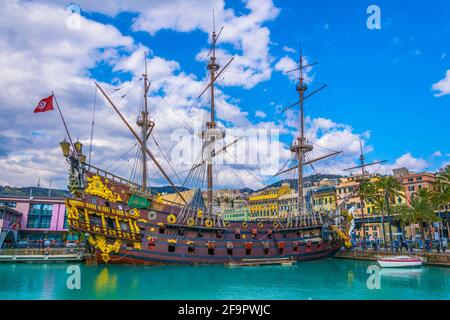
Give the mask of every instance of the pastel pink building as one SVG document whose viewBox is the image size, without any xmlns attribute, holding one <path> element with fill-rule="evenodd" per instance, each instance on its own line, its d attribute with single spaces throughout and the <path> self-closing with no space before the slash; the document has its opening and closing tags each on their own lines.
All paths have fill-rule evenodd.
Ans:
<svg viewBox="0 0 450 320">
<path fill-rule="evenodd" d="M 19 229 L 19 239 L 24 239 L 37 240 L 41 239 L 60 240 L 62 235 L 68 230 L 68 225 L 65 216 L 65 209 L 64 198 L 50 197 L 39 197 L 5 196 L 0 196 L 0 205 L 13 210 L 21 214 Z"/>
</svg>

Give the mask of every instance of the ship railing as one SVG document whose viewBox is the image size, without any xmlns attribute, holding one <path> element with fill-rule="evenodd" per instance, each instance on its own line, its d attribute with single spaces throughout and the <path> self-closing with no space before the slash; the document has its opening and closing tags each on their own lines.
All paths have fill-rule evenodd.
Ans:
<svg viewBox="0 0 450 320">
<path fill-rule="evenodd" d="M 117 182 L 128 185 L 133 191 L 139 192 L 143 194 L 149 194 L 149 192 L 144 192 L 140 191 L 142 188 L 142 186 L 136 183 L 124 178 L 107 171 L 99 168 L 91 164 L 87 163 L 85 163 L 86 168 L 88 172 L 94 173 L 98 175 L 100 175 L 112 181 Z"/>
</svg>

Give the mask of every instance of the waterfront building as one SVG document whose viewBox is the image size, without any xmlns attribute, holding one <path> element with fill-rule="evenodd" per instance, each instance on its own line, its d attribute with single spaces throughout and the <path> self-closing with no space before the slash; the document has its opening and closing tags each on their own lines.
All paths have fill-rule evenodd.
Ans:
<svg viewBox="0 0 450 320">
<path fill-rule="evenodd" d="M 313 211 L 316 212 L 324 212 L 322 211 L 328 212 L 333 211 L 337 209 L 336 188 L 334 185 L 326 185 L 320 187 L 316 189 L 312 192 L 312 197 Z"/>
<path fill-rule="evenodd" d="M 281 187 L 271 187 L 255 193 L 249 196 L 249 202 L 250 220 L 254 219 L 269 218 L 273 219 L 279 217 L 279 210 L 278 199 L 282 196 L 291 193 L 291 189 L 289 183 L 282 183 Z"/>
<path fill-rule="evenodd" d="M 410 205 L 412 198 L 417 191 L 423 188 L 431 189 L 434 188 L 434 184 L 436 180 L 436 175 L 433 173 L 421 172 L 423 173 L 410 173 L 399 176 L 397 178 L 402 184 L 404 186 L 404 190 L 407 204 Z"/>
<path fill-rule="evenodd" d="M 20 222 L 20 227 L 18 231 L 18 239 L 35 240 L 40 240 L 44 239 L 53 240 L 63 240 L 63 235 L 67 234 L 68 228 L 67 220 L 65 214 L 66 211 L 64 202 L 64 198 L 56 197 L 35 197 L 13 196 L 0 196 L 0 204 L 10 213 L 13 211 L 21 215 Z"/>
<path fill-rule="evenodd" d="M 346 177 L 340 178 L 339 183 L 336 188 L 337 203 L 339 207 L 342 207 L 348 210 L 353 208 L 353 217 L 360 217 L 364 213 L 365 216 L 369 216 L 374 214 L 375 208 L 373 202 L 368 199 L 364 201 L 364 212 L 362 211 L 361 204 L 361 200 L 355 191 L 359 188 L 360 181 L 357 176 Z M 371 176 L 373 177 L 369 177 L 369 182 L 372 183 L 376 181 L 376 176 Z"/>
<path fill-rule="evenodd" d="M 290 193 L 283 195 L 278 198 L 278 208 L 279 216 L 283 218 L 289 217 L 288 216 L 290 212 L 294 216 L 298 215 L 297 204 L 298 206 L 298 193 L 293 190 Z"/>
<path fill-rule="evenodd" d="M 6 205 L 4 202 L 0 202 L 0 248 L 8 247 L 12 247 L 17 243 L 18 235 L 22 214 L 16 210 L 11 207 Z"/>
<path fill-rule="evenodd" d="M 224 221 L 249 221 L 250 219 L 250 213 L 249 208 L 244 206 L 245 207 L 226 209 L 222 214 Z"/>
</svg>

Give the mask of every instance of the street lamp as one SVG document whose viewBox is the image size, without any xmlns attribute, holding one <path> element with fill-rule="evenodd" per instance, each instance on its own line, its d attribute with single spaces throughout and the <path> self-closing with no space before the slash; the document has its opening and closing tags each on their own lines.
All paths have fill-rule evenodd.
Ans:
<svg viewBox="0 0 450 320">
<path fill-rule="evenodd" d="M 74 145 L 75 148 L 77 153 L 81 155 L 82 154 L 82 150 L 83 144 L 78 140 L 77 140 Z"/>
<path fill-rule="evenodd" d="M 60 141 L 60 146 L 62 150 L 64 157 L 66 157 L 66 159 L 69 155 L 70 150 L 70 146 L 69 141 L 68 143 L 64 137 L 64 139 L 61 143 Z"/>
</svg>

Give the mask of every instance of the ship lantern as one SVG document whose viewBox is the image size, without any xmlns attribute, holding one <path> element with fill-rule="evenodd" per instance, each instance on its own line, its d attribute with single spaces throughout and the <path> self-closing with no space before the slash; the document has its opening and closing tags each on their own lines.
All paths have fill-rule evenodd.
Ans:
<svg viewBox="0 0 450 320">
<path fill-rule="evenodd" d="M 60 146 L 62 150 L 64 157 L 66 157 L 66 159 L 69 155 L 70 147 L 69 141 L 68 143 L 64 137 L 64 139 L 61 143 L 60 141 Z"/>
<path fill-rule="evenodd" d="M 77 140 L 74 145 L 75 148 L 77 153 L 81 155 L 82 153 L 82 147 L 83 147 L 82 143 L 78 140 Z"/>
</svg>

